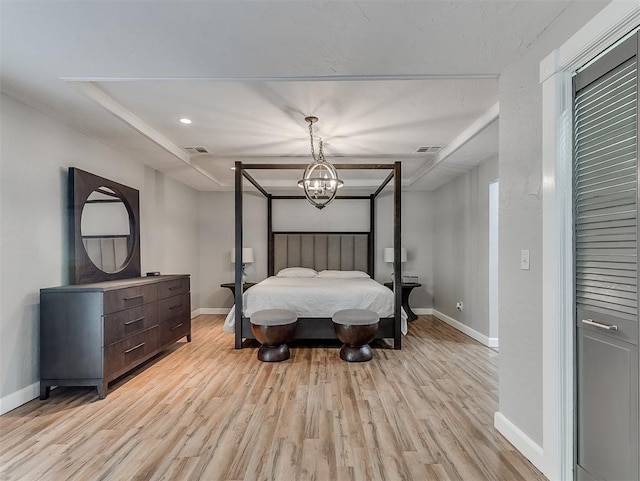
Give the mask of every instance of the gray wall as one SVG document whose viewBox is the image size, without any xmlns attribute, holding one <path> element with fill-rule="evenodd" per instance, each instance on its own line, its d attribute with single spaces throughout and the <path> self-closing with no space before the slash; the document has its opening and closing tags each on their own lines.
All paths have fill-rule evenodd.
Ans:
<svg viewBox="0 0 640 481">
<path fill-rule="evenodd" d="M 339 231 L 367 231 L 369 228 L 370 200 L 352 200 L 336 199 L 328 206 L 321 210 L 314 207 L 306 200 L 287 200 L 281 199 L 273 201 L 273 231 L 280 231 L 324 231 L 328 230 Z"/>
<path fill-rule="evenodd" d="M 499 233 L 499 316 L 500 350 L 499 409 L 502 414 L 537 444 L 542 445 L 542 268 L 542 214 L 541 181 L 542 120 L 541 87 L 539 83 L 539 63 L 543 58 L 560 45 L 603 8 L 606 2 L 574 2 L 548 27 L 522 57 L 502 72 L 500 82 L 499 176 L 500 180 Z M 520 249 L 530 249 L 530 271 L 519 270 Z"/>
<path fill-rule="evenodd" d="M 411 308 L 432 308 L 433 286 L 433 242 L 434 230 L 433 226 L 434 198 L 433 193 L 427 192 L 405 191 L 402 195 L 402 244 L 407 250 L 407 262 L 402 265 L 403 275 L 413 275 L 418 276 L 422 287 L 414 289 L 411 294 L 410 302 Z M 380 282 L 387 282 L 391 280 L 390 275 L 393 269 L 391 265 L 383 262 L 383 248 L 393 246 L 393 196 L 391 190 L 387 190 L 377 198 L 376 212 L 377 216 L 376 229 L 375 278 Z"/>
<path fill-rule="evenodd" d="M 434 216 L 435 233 L 433 246 L 435 254 L 433 275 L 434 279 L 434 309 L 464 324 L 487 337 L 496 337 L 496 333 L 490 332 L 489 311 L 489 184 L 498 178 L 498 158 L 492 158 L 484 162 L 438 189 L 434 193 L 434 202 L 436 206 Z M 455 304 L 459 301 L 463 302 L 463 312 L 458 311 Z"/>
<path fill-rule="evenodd" d="M 233 281 L 233 267 L 230 261 L 230 251 L 234 241 L 234 194 L 230 192 L 201 192 L 199 196 L 201 269 L 200 278 L 200 290 L 201 308 L 227 309 L 234 303 L 229 289 L 220 288 L 220 284 Z M 408 262 L 402 266 L 405 274 L 419 276 L 424 287 L 413 291 L 411 299 L 412 308 L 430 308 L 433 289 L 432 268 L 433 259 L 432 242 L 432 194 L 427 192 L 403 192 L 403 245 L 408 249 Z M 307 201 L 274 201 L 274 229 L 289 230 L 313 230 L 319 225 L 314 219 L 321 217 L 322 230 L 367 230 L 369 222 L 368 201 L 336 201 L 321 211 L 316 210 Z M 254 247 L 256 262 L 247 268 L 249 281 L 256 282 L 267 277 L 267 241 L 266 200 L 260 196 L 247 193 L 244 197 L 244 247 Z M 391 267 L 383 262 L 382 249 L 392 246 L 393 226 L 392 194 L 384 192 L 377 200 L 376 252 L 375 279 L 381 282 L 388 282 Z"/>
<path fill-rule="evenodd" d="M 200 261 L 200 290 L 201 308 L 227 308 L 232 306 L 233 302 L 232 292 L 225 288 L 221 288 L 220 283 L 234 282 L 234 266 L 231 262 L 231 250 L 235 243 L 234 192 L 199 192 L 199 225 Z M 243 200 L 244 207 L 243 238 L 244 247 L 254 248 L 255 262 L 247 266 L 248 282 L 257 282 L 267 277 L 267 200 L 261 195 L 245 193 Z"/>
<path fill-rule="evenodd" d="M 198 309 L 200 305 L 199 293 L 200 247 L 198 235 L 198 211 L 199 207 L 197 191 L 176 181 L 153 169 L 144 166 L 144 182 L 137 187 L 141 192 L 141 262 L 143 274 L 150 271 L 159 271 L 164 274 L 190 273 L 191 277 L 191 286 L 192 310 Z"/>
<path fill-rule="evenodd" d="M 29 399 L 38 393 L 39 293 L 40 288 L 67 284 L 67 236 L 66 207 L 67 167 L 74 166 L 125 184 L 140 190 L 142 271 L 157 270 L 167 273 L 191 273 L 194 291 L 198 291 L 198 252 L 197 223 L 198 201 L 197 192 L 143 165 L 140 161 L 65 126 L 2 94 L 1 100 L 0 227 L 1 231 L 0 270 L 0 403 L 3 410 L 15 400 Z M 194 299 L 194 308 L 198 307 L 197 295 Z"/>
</svg>

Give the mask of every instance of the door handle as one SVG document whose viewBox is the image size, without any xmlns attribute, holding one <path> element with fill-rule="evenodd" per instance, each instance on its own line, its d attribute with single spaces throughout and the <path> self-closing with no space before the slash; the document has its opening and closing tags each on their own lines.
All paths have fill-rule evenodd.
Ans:
<svg viewBox="0 0 640 481">
<path fill-rule="evenodd" d="M 596 322 L 591 319 L 582 319 L 582 323 L 596 327 L 602 329 L 613 331 L 618 331 L 618 326 L 616 325 L 610 325 L 597 322 Z"/>
</svg>

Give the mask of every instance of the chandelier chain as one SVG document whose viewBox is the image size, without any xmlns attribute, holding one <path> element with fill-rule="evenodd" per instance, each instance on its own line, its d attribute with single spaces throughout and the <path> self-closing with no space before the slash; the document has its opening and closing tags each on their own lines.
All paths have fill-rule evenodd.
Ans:
<svg viewBox="0 0 640 481">
<path fill-rule="evenodd" d="M 313 134 L 313 122 L 310 122 L 309 125 L 310 143 L 310 147 L 312 158 L 317 161 L 324 161 L 323 144 L 322 138 L 319 139 L 319 152 L 316 158 L 314 143 Z"/>
<path fill-rule="evenodd" d="M 313 140 L 313 123 L 311 122 L 310 121 L 309 126 L 310 142 L 310 146 L 312 157 L 315 160 L 317 160 L 315 153 L 314 145 Z"/>
</svg>

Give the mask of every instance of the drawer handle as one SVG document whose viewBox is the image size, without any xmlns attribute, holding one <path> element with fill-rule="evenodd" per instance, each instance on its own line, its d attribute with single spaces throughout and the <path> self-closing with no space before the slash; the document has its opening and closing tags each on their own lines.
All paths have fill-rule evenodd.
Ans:
<svg viewBox="0 0 640 481">
<path fill-rule="evenodd" d="M 170 306 L 169 309 L 171 310 L 176 309 L 182 306 L 182 304 L 177 304 L 179 305 Z"/>
<path fill-rule="evenodd" d="M 124 354 L 127 354 L 131 352 L 144 346 L 146 344 L 143 342 L 131 348 L 124 351 Z"/>
<path fill-rule="evenodd" d="M 610 325 L 597 322 L 596 322 L 591 319 L 583 319 L 581 322 L 585 324 L 593 326 L 598 328 L 607 330 L 612 331 L 618 331 L 618 326 L 616 325 Z"/>
<path fill-rule="evenodd" d="M 145 319 L 145 317 L 140 317 L 140 318 L 126 322 L 124 323 L 125 327 L 126 325 L 130 325 L 141 321 Z"/>
<path fill-rule="evenodd" d="M 178 289 L 181 287 L 179 286 L 172 286 L 174 287 L 169 287 L 169 290 L 173 290 Z"/>
<path fill-rule="evenodd" d="M 127 297 L 124 298 L 124 301 L 127 301 L 140 298 L 142 298 L 145 296 L 142 294 L 139 295 Z"/>
<path fill-rule="evenodd" d="M 185 323 L 181 323 L 177 325 L 172 327 L 170 330 L 172 331 L 179 328 L 180 327 Z"/>
</svg>

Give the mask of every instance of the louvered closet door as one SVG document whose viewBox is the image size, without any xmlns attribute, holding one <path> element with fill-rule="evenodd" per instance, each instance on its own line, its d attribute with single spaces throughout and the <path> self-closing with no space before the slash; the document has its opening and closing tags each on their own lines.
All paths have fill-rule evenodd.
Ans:
<svg viewBox="0 0 640 481">
<path fill-rule="evenodd" d="M 637 248 L 638 162 L 637 139 L 638 86 L 637 65 L 638 39 L 637 35 L 610 52 L 576 76 L 574 84 L 574 179 L 576 351 L 576 409 L 577 421 L 576 471 L 578 480 L 638 480 L 638 329 Z"/>
</svg>

